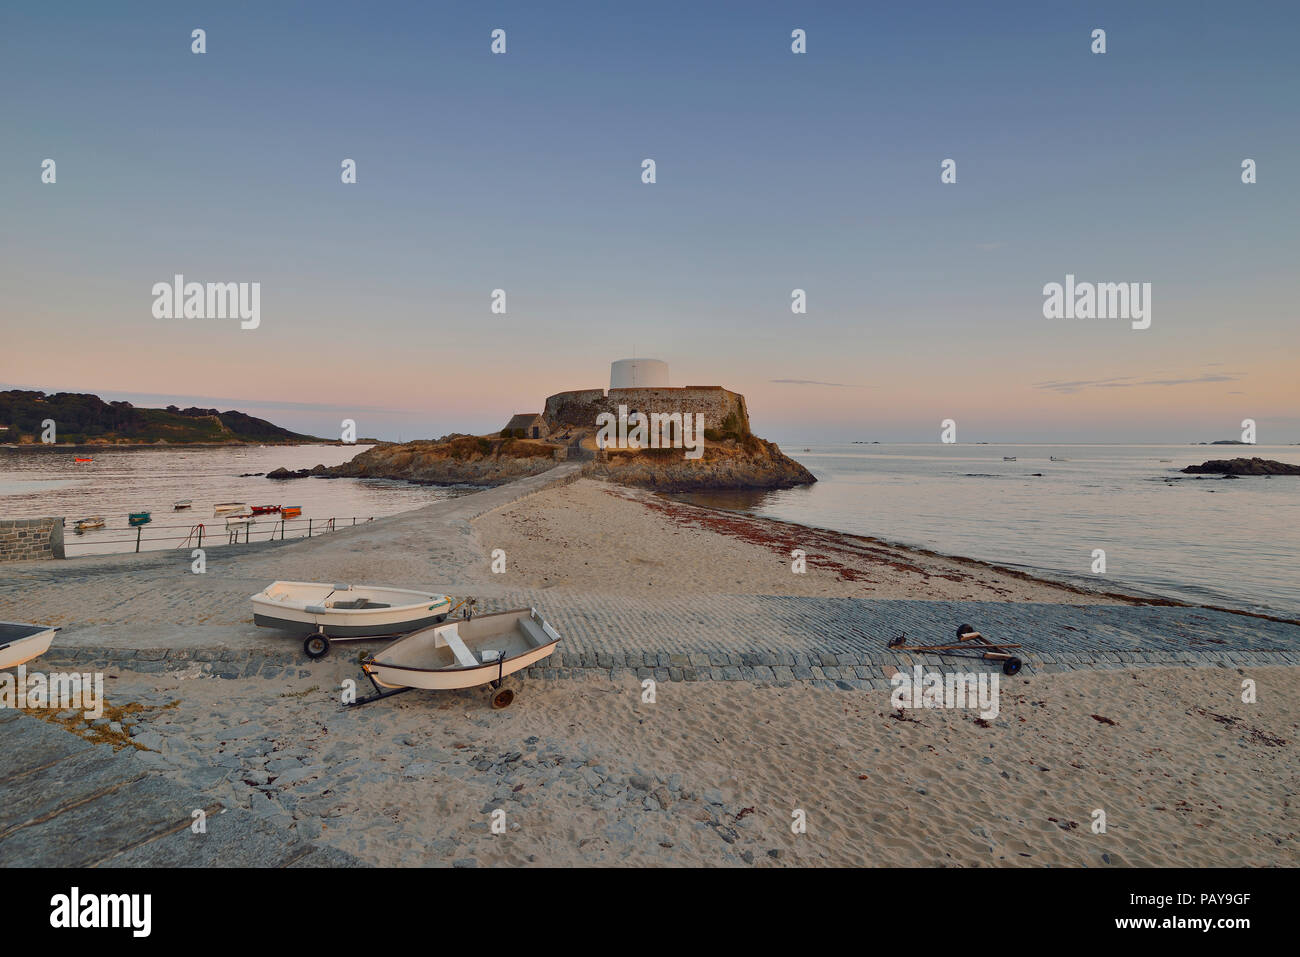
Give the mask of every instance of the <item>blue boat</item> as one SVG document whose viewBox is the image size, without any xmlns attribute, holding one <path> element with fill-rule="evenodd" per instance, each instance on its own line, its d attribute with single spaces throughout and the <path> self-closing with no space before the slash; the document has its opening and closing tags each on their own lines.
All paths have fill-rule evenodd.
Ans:
<svg viewBox="0 0 1300 957">
<path fill-rule="evenodd" d="M 147 511 L 129 513 L 129 524 L 132 526 L 140 526 L 151 522 L 151 513 Z"/>
</svg>

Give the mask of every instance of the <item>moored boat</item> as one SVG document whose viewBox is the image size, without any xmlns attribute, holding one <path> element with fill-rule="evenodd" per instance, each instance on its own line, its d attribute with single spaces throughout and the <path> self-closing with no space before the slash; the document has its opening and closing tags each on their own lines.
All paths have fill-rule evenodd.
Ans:
<svg viewBox="0 0 1300 957">
<path fill-rule="evenodd" d="M 1004 456 L 1003 459 L 1004 462 L 1014 462 L 1018 459 L 1014 456 Z"/>
<path fill-rule="evenodd" d="M 151 522 L 151 513 L 148 511 L 137 512 L 129 513 L 128 521 L 131 526 L 140 526 Z"/>
<path fill-rule="evenodd" d="M 227 528 L 254 524 L 255 520 L 253 515 L 249 514 L 235 514 L 233 515 L 228 515 L 225 520 Z"/>
<path fill-rule="evenodd" d="M 192 508 L 192 500 L 188 499 L 184 499 L 175 502 L 173 506 L 173 510 L 182 510 Z"/>
<path fill-rule="evenodd" d="M 252 514 L 273 514 L 280 511 L 282 507 L 278 506 L 265 505 L 263 506 L 251 506 L 251 510 Z"/>
<path fill-rule="evenodd" d="M 363 661 L 363 668 L 376 685 L 390 689 L 413 688 L 440 690 L 462 689 L 490 682 L 496 687 L 504 677 L 531 666 L 551 654 L 560 640 L 558 632 L 531 607 L 452 621 L 413 632 Z M 499 690 L 493 697 L 493 707 L 505 707 L 513 698 L 513 692 Z"/>
<path fill-rule="evenodd" d="M 36 658 L 47 651 L 56 632 L 61 629 L 57 627 L 39 624 L 0 622 L 0 668 L 14 667 Z"/>
<path fill-rule="evenodd" d="M 91 516 L 74 522 L 74 530 L 78 532 L 105 527 L 105 522 L 102 516 Z"/>
<path fill-rule="evenodd" d="M 1049 461 L 1058 462 L 1064 462 L 1069 461 L 1067 458 L 1061 457 L 1051 456 Z"/>
<path fill-rule="evenodd" d="M 302 513 L 302 506 L 283 506 L 281 509 L 282 518 L 286 519 L 299 517 Z"/>
<path fill-rule="evenodd" d="M 329 640 L 402 635 L 443 621 L 451 609 L 452 599 L 444 594 L 379 586 L 277 581 L 251 598 L 255 625 L 282 630 L 314 632 L 305 641 L 310 657 L 319 657 L 327 653 Z"/>
<path fill-rule="evenodd" d="M 75 457 L 73 462 L 80 463 L 91 463 L 94 459 L 87 457 Z"/>
<path fill-rule="evenodd" d="M 214 507 L 214 516 L 230 512 L 237 512 L 248 508 L 247 503 L 233 502 L 217 503 Z"/>
</svg>

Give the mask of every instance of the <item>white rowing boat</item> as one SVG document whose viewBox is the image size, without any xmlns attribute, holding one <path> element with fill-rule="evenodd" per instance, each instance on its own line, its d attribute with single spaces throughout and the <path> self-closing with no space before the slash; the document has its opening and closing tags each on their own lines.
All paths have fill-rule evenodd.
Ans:
<svg viewBox="0 0 1300 957">
<path fill-rule="evenodd" d="M 490 682 L 496 686 L 504 677 L 528 667 L 550 655 L 560 640 L 560 634 L 531 607 L 448 622 L 411 633 L 363 662 L 363 668 L 377 686 L 393 689 L 412 688 L 431 690 L 463 689 Z M 509 691 L 494 696 L 493 707 L 505 707 L 514 697 Z"/>
<path fill-rule="evenodd" d="M 452 599 L 445 594 L 377 586 L 278 581 L 251 597 L 255 625 L 300 633 L 311 631 L 304 645 L 310 657 L 321 657 L 328 649 L 328 640 L 402 635 L 443 621 L 451 609 Z"/>
<path fill-rule="evenodd" d="M 0 622 L 0 668 L 14 667 L 38 657 L 47 651 L 58 628 L 39 624 Z"/>
<path fill-rule="evenodd" d="M 233 512 L 240 512 L 249 508 L 248 503 L 229 502 L 227 503 L 219 503 L 214 506 L 214 517 L 223 514 Z"/>
<path fill-rule="evenodd" d="M 225 521 L 228 528 L 254 524 L 255 519 L 252 514 L 239 514 L 226 517 Z"/>
</svg>

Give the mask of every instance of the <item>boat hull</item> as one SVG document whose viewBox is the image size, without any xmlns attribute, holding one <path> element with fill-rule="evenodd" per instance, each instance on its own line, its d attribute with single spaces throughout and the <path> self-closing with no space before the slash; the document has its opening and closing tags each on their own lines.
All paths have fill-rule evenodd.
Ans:
<svg viewBox="0 0 1300 957">
<path fill-rule="evenodd" d="M 59 629 L 51 626 L 4 622 L 0 622 L 0 669 L 15 667 L 40 656 L 48 650 L 55 634 Z"/>
<path fill-rule="evenodd" d="M 319 632 L 332 639 L 353 639 L 401 635 L 440 623 L 446 618 L 452 603 L 448 596 L 407 590 L 362 586 L 333 587 L 317 583 L 278 582 L 252 598 L 255 625 L 301 635 L 305 632 Z M 394 599 L 379 607 L 329 607 L 326 603 L 332 598 L 339 602 L 355 601 L 370 596 Z M 278 591 L 284 595 L 280 598 L 271 597 Z"/>
<path fill-rule="evenodd" d="M 470 622 L 454 621 L 412 633 L 366 661 L 363 666 L 376 683 L 386 688 L 417 688 L 425 690 L 452 690 L 468 688 L 498 680 L 534 665 L 554 652 L 560 640 L 558 633 L 533 609 L 518 610 L 474 617 Z M 439 640 L 447 633 L 455 634 L 461 646 L 460 655 L 468 651 L 476 660 L 476 664 L 440 664 L 445 661 L 455 662 L 459 655 Z M 478 661 L 481 650 L 489 649 L 504 654 L 504 660 Z M 483 632 L 460 639 L 460 632 L 468 632 L 477 627 Z M 530 625 L 520 626 L 519 621 L 526 621 Z"/>
</svg>

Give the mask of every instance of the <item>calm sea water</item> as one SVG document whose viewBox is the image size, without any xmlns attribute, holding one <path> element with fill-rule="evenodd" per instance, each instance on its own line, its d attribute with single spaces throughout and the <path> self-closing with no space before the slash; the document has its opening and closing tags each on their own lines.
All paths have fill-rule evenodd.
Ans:
<svg viewBox="0 0 1300 957">
<path fill-rule="evenodd" d="M 1188 601 L 1288 615 L 1300 613 L 1300 477 L 1220 479 L 1180 475 L 1178 469 L 1213 458 L 1262 457 L 1300 465 L 1300 446 L 1227 446 L 853 445 L 782 447 L 820 480 L 814 486 L 768 492 L 714 493 L 675 496 L 684 500 L 991 561 L 1103 588 L 1116 585 Z M 1106 550 L 1106 575 L 1091 574 L 1094 548 Z"/>
<path fill-rule="evenodd" d="M 305 533 L 308 518 L 317 532 L 326 519 L 335 518 L 342 524 L 392 514 L 472 491 L 468 488 L 421 486 L 396 481 L 361 479 L 303 479 L 276 482 L 259 477 L 240 478 L 241 473 L 267 472 L 281 466 L 292 469 L 343 464 L 367 446 L 289 446 L 285 447 L 184 448 L 11 449 L 0 448 L 0 518 L 63 516 L 68 520 L 64 538 L 68 556 L 135 550 L 136 530 L 128 525 L 129 512 L 151 511 L 152 522 L 143 527 L 141 549 L 175 548 L 195 524 L 205 523 L 205 542 L 226 542 L 225 517 L 214 518 L 213 504 L 234 501 L 255 505 L 300 505 L 303 517 L 288 524 L 286 538 Z M 279 516 L 259 516 L 250 533 L 253 541 L 279 535 Z M 74 533 L 74 520 L 98 514 L 106 519 L 106 529 Z M 194 500 L 190 510 L 173 511 L 173 502 L 186 498 Z M 91 463 L 74 463 L 77 456 L 93 458 Z"/>
</svg>

